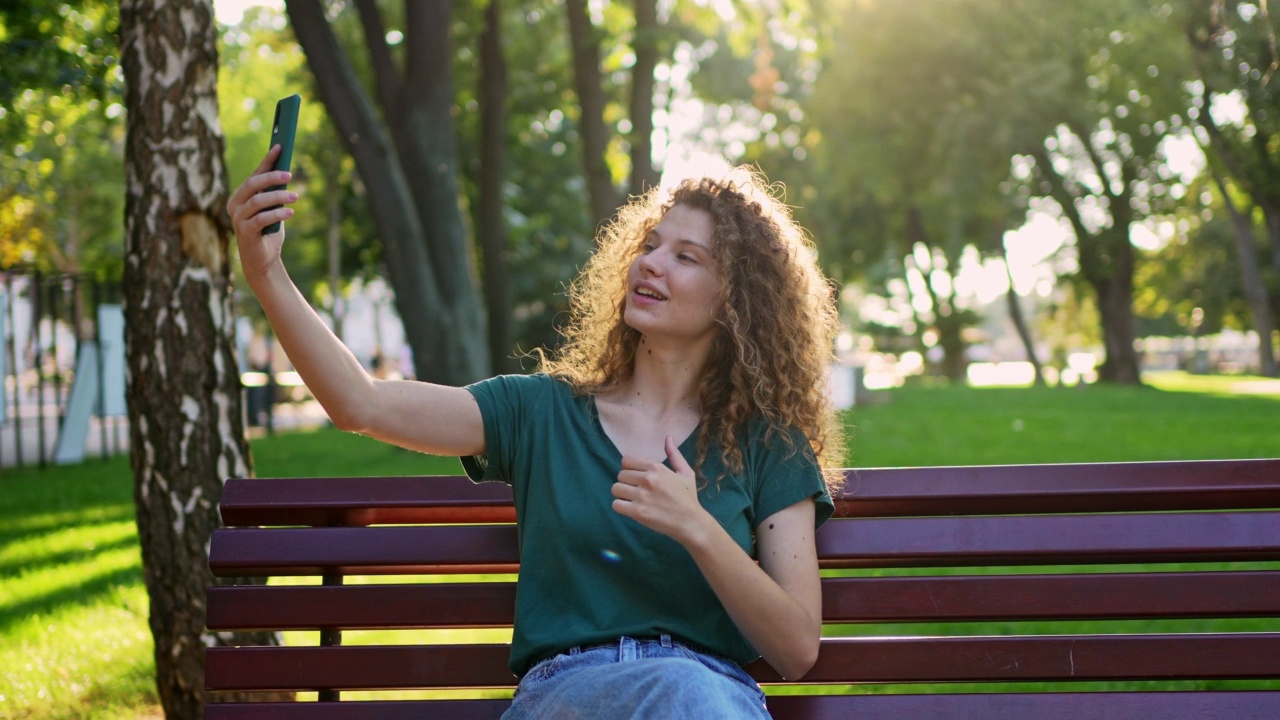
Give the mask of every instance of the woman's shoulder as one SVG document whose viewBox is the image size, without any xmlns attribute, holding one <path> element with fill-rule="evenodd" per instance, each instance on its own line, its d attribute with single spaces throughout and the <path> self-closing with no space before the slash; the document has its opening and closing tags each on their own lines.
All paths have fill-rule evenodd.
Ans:
<svg viewBox="0 0 1280 720">
<path fill-rule="evenodd" d="M 740 436 L 745 456 L 758 462 L 776 461 L 798 455 L 803 459 L 816 463 L 811 446 L 810 440 L 800 427 L 783 419 L 771 419 L 764 414 L 757 412 L 748 419 Z"/>
</svg>

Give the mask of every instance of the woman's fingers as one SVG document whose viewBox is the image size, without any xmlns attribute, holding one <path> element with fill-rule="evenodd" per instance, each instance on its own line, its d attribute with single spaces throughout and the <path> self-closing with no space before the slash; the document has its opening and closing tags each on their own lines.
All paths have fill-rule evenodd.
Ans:
<svg viewBox="0 0 1280 720">
<path fill-rule="evenodd" d="M 271 171 L 266 173 L 251 175 L 233 194 L 227 203 L 229 212 L 236 207 L 242 207 L 260 196 L 263 190 L 273 186 L 286 184 L 291 177 L 289 173 L 281 171 Z M 281 190 L 272 192 L 285 192 Z"/>
<path fill-rule="evenodd" d="M 242 199 L 238 197 L 228 204 L 228 211 L 234 226 L 257 230 L 281 219 L 279 212 L 288 208 L 276 207 L 290 204 L 296 201 L 298 197 L 297 193 L 286 189 L 263 192 L 266 187 L 281 184 L 281 179 L 275 172 L 264 175 L 255 176 L 246 182 L 245 186 L 251 194 Z M 283 217 L 292 215 L 291 211 Z"/>
<path fill-rule="evenodd" d="M 290 174 L 286 172 L 272 170 L 275 160 L 281 151 L 280 145 L 275 145 L 268 152 L 251 175 L 231 195 L 228 199 L 228 213 L 234 215 L 231 208 L 241 206 L 262 190 L 273 185 L 283 184 L 288 181 Z"/>
<path fill-rule="evenodd" d="M 275 160 L 281 151 L 281 145 L 277 144 L 271 147 L 268 152 L 255 170 L 253 174 L 261 174 L 266 172 L 272 168 Z"/>
</svg>

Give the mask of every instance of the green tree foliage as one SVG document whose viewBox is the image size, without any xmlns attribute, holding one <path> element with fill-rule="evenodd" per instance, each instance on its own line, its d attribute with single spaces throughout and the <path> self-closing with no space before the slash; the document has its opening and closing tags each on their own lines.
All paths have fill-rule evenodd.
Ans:
<svg viewBox="0 0 1280 720">
<path fill-rule="evenodd" d="M 122 249 L 119 222 L 123 209 L 123 134 L 122 79 L 115 55 L 114 35 L 119 19 L 115 3 L 97 2 L 6 2 L 0 6 L 0 51 L 5 59 L 0 65 L 0 145 L 7 149 L 0 157 L 0 268 L 20 264 L 69 273 L 85 273 L 117 280 Z"/>
<path fill-rule="evenodd" d="M 885 291 L 910 292 L 917 335 L 930 328 L 948 352 L 963 353 L 961 302 L 951 294 L 959 260 L 969 247 L 981 254 L 1002 254 L 1004 232 L 1022 224 L 1034 197 L 1052 198 L 1074 231 L 1075 279 L 1094 295 L 1106 357 L 1100 375 L 1116 382 L 1138 382 L 1132 310 L 1133 281 L 1137 259 L 1130 239 L 1133 228 L 1170 214 L 1186 202 L 1185 180 L 1170 169 L 1167 142 L 1189 136 L 1184 116 L 1191 57 L 1181 36 L 1183 16 L 1170 4 L 1136 0 L 1082 0 L 1070 3 L 985 0 L 919 3 L 857 2 L 833 3 L 824 38 L 824 67 L 805 108 L 812 124 L 812 160 L 800 169 L 805 220 L 817 231 L 827 267 L 844 279 L 869 281 Z M 953 377 L 963 364 L 948 362 Z"/>
<path fill-rule="evenodd" d="M 1273 84 L 1280 60 L 1277 49 L 1277 23 L 1266 3 L 1201 0 L 1190 3 L 1185 20 L 1186 36 L 1194 53 L 1197 91 L 1185 113 L 1197 125 L 1210 162 L 1209 172 L 1218 185 L 1219 211 L 1225 211 L 1233 223 L 1241 290 L 1248 305 L 1252 328 L 1263 340 L 1259 345 L 1259 364 L 1264 374 L 1280 374 L 1272 341 L 1276 305 L 1280 305 L 1280 188 L 1276 114 L 1280 112 Z M 1234 201 L 1229 186 L 1241 189 L 1248 200 Z M 1248 207 L 1256 207 L 1262 222 L 1259 228 Z"/>
<path fill-rule="evenodd" d="M 850 3 L 835 4 L 826 28 L 824 67 L 805 108 L 812 126 L 811 156 L 802 180 L 803 218 L 815 229 L 828 271 L 845 281 L 860 280 L 901 297 L 898 305 L 915 310 L 907 330 L 919 339 L 933 339 L 944 349 L 943 370 L 950 377 L 963 377 L 966 329 L 979 319 L 956 292 L 954 279 L 966 248 L 998 253 L 1003 231 L 1020 224 L 1019 212 L 1008 197 L 1009 159 L 1035 126 L 1013 121 L 1015 108 L 1025 101 L 1022 90 L 1053 85 L 1043 65 L 1026 62 L 1029 48 L 1023 35 L 1036 18 L 1020 3 L 982 2 L 916 3 Z"/>
</svg>

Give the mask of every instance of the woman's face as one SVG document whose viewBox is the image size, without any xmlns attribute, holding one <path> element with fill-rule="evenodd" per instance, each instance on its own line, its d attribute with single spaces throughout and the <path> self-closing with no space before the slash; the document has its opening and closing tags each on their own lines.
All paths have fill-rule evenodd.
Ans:
<svg viewBox="0 0 1280 720">
<path fill-rule="evenodd" d="M 629 326 L 654 339 L 666 337 L 690 342 L 713 338 L 716 325 L 714 315 L 720 299 L 720 283 L 712 250 L 713 218 L 707 211 L 683 205 L 674 205 L 644 240 L 640 255 L 632 262 L 628 272 L 627 293 L 624 320 Z"/>
</svg>

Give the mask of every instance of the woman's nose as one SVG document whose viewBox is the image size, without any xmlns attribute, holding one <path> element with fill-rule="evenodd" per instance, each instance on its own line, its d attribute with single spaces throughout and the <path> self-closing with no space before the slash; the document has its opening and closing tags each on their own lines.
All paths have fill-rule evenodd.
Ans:
<svg viewBox="0 0 1280 720">
<path fill-rule="evenodd" d="M 659 257 L 661 250 L 657 249 L 640 256 L 638 267 L 642 272 L 653 275 L 660 275 L 662 271 Z"/>
</svg>

